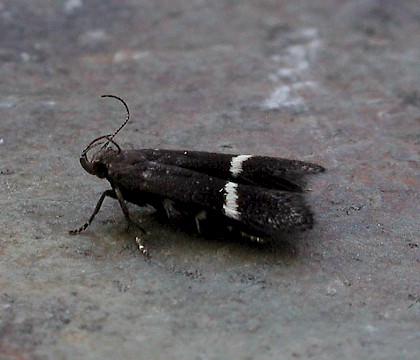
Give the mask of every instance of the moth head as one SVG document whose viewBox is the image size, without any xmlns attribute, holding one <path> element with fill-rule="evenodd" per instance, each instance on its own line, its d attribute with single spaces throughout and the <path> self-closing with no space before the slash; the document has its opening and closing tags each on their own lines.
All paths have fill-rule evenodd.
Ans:
<svg viewBox="0 0 420 360">
<path fill-rule="evenodd" d="M 112 134 L 98 137 L 91 142 L 83 151 L 79 159 L 82 166 L 88 173 L 103 178 L 107 176 L 107 165 L 112 157 L 120 155 L 121 149 L 119 146 L 113 139 L 117 134 L 127 123 L 129 121 L 130 115 L 128 107 L 124 100 L 114 95 L 103 95 L 100 97 L 109 97 L 114 98 L 122 102 L 126 110 L 126 118 L 122 125 Z M 94 149 L 100 147 L 89 159 L 88 154 Z"/>
<path fill-rule="evenodd" d="M 107 165 L 110 159 L 111 158 L 117 155 L 121 152 L 121 148 L 116 142 L 111 139 L 110 135 L 106 135 L 97 138 L 90 143 L 83 151 L 79 159 L 82 166 L 87 172 L 100 178 L 106 177 L 107 173 Z M 88 154 L 94 149 L 99 147 L 100 146 L 99 150 L 93 153 L 93 154 L 89 160 Z"/>
</svg>

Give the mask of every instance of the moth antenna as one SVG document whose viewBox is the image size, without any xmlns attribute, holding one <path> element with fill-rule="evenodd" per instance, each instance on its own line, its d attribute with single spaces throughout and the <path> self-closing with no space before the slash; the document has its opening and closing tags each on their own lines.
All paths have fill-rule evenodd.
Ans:
<svg viewBox="0 0 420 360">
<path fill-rule="evenodd" d="M 113 139 L 119 132 L 128 122 L 130 118 L 130 114 L 128 106 L 125 101 L 121 98 L 117 96 L 113 95 L 105 94 L 106 95 L 101 95 L 102 99 L 103 97 L 107 97 L 114 98 L 120 101 L 124 106 L 126 110 L 126 116 L 125 120 L 121 126 L 111 135 L 108 135 L 107 137 L 109 141 L 105 143 L 102 147 L 102 149 L 107 147 L 110 141 L 111 143 Z"/>
</svg>

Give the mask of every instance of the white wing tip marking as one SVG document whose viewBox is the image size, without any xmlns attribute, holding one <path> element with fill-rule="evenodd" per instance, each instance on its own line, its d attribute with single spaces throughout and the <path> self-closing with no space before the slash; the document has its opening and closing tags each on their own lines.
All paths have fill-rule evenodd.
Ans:
<svg viewBox="0 0 420 360">
<path fill-rule="evenodd" d="M 253 156 L 251 155 L 238 155 L 231 158 L 230 169 L 231 174 L 235 177 L 239 175 L 242 172 L 243 168 L 243 163 L 247 160 Z"/>
<path fill-rule="evenodd" d="M 238 184 L 233 182 L 227 182 L 224 187 L 225 195 L 225 202 L 223 206 L 223 210 L 226 216 L 237 220 L 240 218 L 240 213 L 238 209 L 238 197 L 237 190 Z"/>
</svg>

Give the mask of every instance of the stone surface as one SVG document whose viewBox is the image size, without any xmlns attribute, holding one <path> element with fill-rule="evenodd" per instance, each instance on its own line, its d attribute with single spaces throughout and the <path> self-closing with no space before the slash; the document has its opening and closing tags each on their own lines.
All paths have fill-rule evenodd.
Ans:
<svg viewBox="0 0 420 360">
<path fill-rule="evenodd" d="M 266 359 L 281 358 L 354 359 L 419 359 L 419 215 L 420 53 L 420 11 L 417 1 L 208 1 L 190 0 L 24 1 L 0 1 L 0 259 L 0 359 L 98 359 L 103 358 Z M 328 173 L 312 178 L 309 196 L 318 221 L 314 230 L 283 240 L 271 247 L 259 247 L 234 241 L 198 237 L 158 223 L 142 209 L 130 208 L 143 221 L 152 258 L 145 262 L 135 245 L 136 231 L 125 232 L 125 221 L 116 201 L 107 200 L 96 220 L 84 235 L 70 236 L 67 231 L 83 224 L 107 183 L 85 173 L 78 163 L 79 152 L 95 137 L 112 132 L 124 119 L 123 107 L 115 101 L 98 99 L 104 92 L 119 95 L 129 103 L 133 120 L 116 138 L 123 147 L 155 147 L 260 154 L 314 161 L 327 167 Z"/>
</svg>

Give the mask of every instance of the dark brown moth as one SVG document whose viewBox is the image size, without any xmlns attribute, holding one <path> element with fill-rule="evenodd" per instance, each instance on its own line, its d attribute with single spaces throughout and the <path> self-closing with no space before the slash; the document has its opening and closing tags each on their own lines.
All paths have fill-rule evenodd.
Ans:
<svg viewBox="0 0 420 360">
<path fill-rule="evenodd" d="M 127 202 L 140 206 L 150 205 L 170 219 L 176 211 L 192 219 L 199 233 L 204 228 L 224 228 L 236 231 L 252 240 L 259 241 L 274 237 L 280 233 L 313 228 L 313 215 L 304 198 L 305 176 L 322 172 L 325 168 L 314 163 L 278 158 L 238 154 L 234 155 L 199 151 L 150 149 L 124 150 L 114 141 L 114 136 L 129 122 L 130 114 L 127 104 L 119 97 L 112 95 L 102 95 L 117 99 L 125 106 L 127 114 L 125 121 L 113 134 L 101 136 L 93 140 L 83 151 L 80 157 L 80 163 L 87 172 L 100 178 L 105 178 L 110 183 L 111 189 L 104 191 L 100 197 L 92 214 L 86 223 L 77 230 L 70 231 L 70 234 L 77 234 L 86 229 L 94 219 L 106 197 L 117 199 L 127 221 L 145 232 L 137 220 L 133 219 L 127 207 Z M 146 254 L 145 248 L 137 237 L 140 250 Z M 90 159 L 87 155 L 95 149 Z"/>
</svg>

